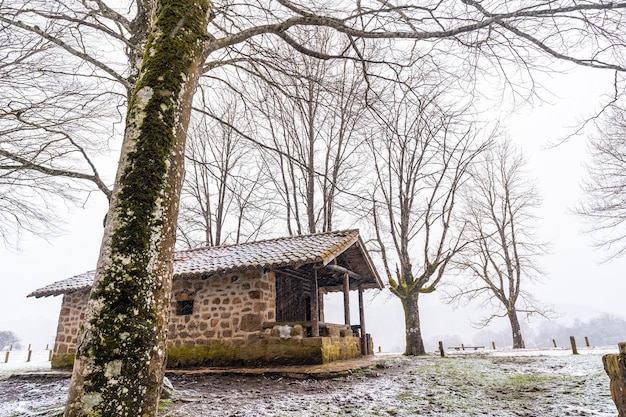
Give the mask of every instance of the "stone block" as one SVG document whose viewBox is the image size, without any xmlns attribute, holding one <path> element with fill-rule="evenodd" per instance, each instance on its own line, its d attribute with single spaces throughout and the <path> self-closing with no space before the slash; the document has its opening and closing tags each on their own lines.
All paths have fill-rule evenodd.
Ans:
<svg viewBox="0 0 626 417">
<path fill-rule="evenodd" d="M 262 330 L 262 319 L 261 315 L 255 314 L 246 314 L 241 317 L 240 327 L 239 327 L 242 331 L 247 332 L 253 332 Z"/>
</svg>

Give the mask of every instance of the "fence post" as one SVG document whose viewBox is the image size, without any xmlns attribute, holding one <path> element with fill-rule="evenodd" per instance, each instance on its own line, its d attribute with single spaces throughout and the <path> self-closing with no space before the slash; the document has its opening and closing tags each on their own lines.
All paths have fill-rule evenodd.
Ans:
<svg viewBox="0 0 626 417">
<path fill-rule="evenodd" d="M 8 363 L 10 352 L 10 350 L 6 352 L 5 357 L 5 363 Z"/>
<path fill-rule="evenodd" d="M 610 379 L 610 390 L 612 399 L 615 404 L 618 411 L 618 417 L 626 417 L 626 367 L 624 363 L 620 358 L 626 355 L 626 342 L 622 342 L 618 344 L 619 348 L 619 354 L 608 354 L 603 356 L 602 359 L 604 369 Z"/>
<path fill-rule="evenodd" d="M 587 336 L 585 336 L 585 339 L 586 347 L 590 347 L 590 345 L 589 340 Z"/>
<path fill-rule="evenodd" d="M 53 350 L 49 350 L 48 359 L 49 362 L 53 361 L 52 360 L 53 354 Z"/>
<path fill-rule="evenodd" d="M 446 356 L 445 355 L 444 348 L 443 343 L 444 342 L 440 341 L 438 342 L 440 355 L 442 357 Z"/>
<path fill-rule="evenodd" d="M 570 336 L 570 340 L 572 351 L 574 355 L 577 355 L 578 353 L 576 345 L 576 342 L 574 336 Z"/>
<path fill-rule="evenodd" d="M 552 339 L 552 341 L 554 348 L 557 348 L 557 344 L 555 339 Z"/>
<path fill-rule="evenodd" d="M 30 362 L 31 360 L 32 354 L 32 350 L 29 349 L 28 352 L 27 358 L 26 362 Z"/>
<path fill-rule="evenodd" d="M 496 350 L 496 346 L 495 341 L 492 341 L 492 349 L 495 350 Z"/>
</svg>

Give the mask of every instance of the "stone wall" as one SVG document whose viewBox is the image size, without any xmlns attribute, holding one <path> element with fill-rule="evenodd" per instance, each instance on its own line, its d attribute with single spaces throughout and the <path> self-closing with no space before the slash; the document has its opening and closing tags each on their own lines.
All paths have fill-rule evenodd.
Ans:
<svg viewBox="0 0 626 417">
<path fill-rule="evenodd" d="M 56 368 L 72 366 L 76 351 L 76 340 L 81 323 L 84 318 L 89 294 L 89 290 L 84 290 L 65 294 L 63 297 L 58 323 L 52 362 L 52 367 Z"/>
<path fill-rule="evenodd" d="M 328 332 L 327 337 L 307 338 L 302 326 L 271 326 L 264 329 L 264 323 L 276 322 L 276 278 L 274 272 L 243 271 L 224 275 L 213 275 L 204 280 L 200 277 L 180 278 L 175 279 L 173 285 L 168 341 L 168 367 L 178 367 L 218 365 L 287 364 L 323 363 L 335 360 L 360 356 L 358 338 L 352 338 L 351 330 Z M 73 364 L 76 348 L 76 337 L 87 306 L 89 290 L 64 295 L 59 321 L 52 364 L 53 368 L 69 367 Z"/>
<path fill-rule="evenodd" d="M 211 276 L 209 279 L 193 278 L 176 279 L 174 283 L 168 339 L 170 345 L 181 345 L 200 344 L 212 339 L 221 338 L 246 338 L 252 333 L 262 332 L 264 321 L 275 321 L 275 280 L 273 272 L 265 273 L 258 271 L 243 271 L 226 275 Z"/>
</svg>

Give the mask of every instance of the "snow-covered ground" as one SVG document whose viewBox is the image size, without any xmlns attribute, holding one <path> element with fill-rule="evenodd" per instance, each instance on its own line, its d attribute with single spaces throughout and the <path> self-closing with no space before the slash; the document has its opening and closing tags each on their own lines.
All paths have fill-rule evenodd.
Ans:
<svg viewBox="0 0 626 417">
<path fill-rule="evenodd" d="M 617 347 L 579 349 L 579 355 L 572 355 L 570 350 L 558 349 L 506 351 L 449 351 L 444 359 L 436 355 L 413 358 L 389 355 L 377 356 L 384 363 L 376 368 L 356 372 L 348 377 L 329 380 L 298 380 L 276 377 L 225 375 L 178 375 L 171 378 L 177 392 L 175 399 L 159 415 L 171 417 L 232 417 L 283 416 L 305 417 L 356 416 L 482 416 L 505 417 L 513 416 L 536 417 L 588 416 L 615 417 L 617 413 L 609 393 L 609 380 L 603 369 L 601 358 L 605 353 L 617 353 Z M 34 376 L 27 371 L 49 369 L 49 362 L 35 361 L 27 365 L 16 363 L 0 364 L 0 417 L 43 416 L 59 411 L 67 391 L 69 378 Z"/>
<path fill-rule="evenodd" d="M 5 377 L 9 375 L 35 371 L 41 371 L 50 370 L 49 351 L 45 350 L 39 351 L 32 351 L 30 362 L 27 362 L 28 356 L 28 351 L 11 351 L 9 354 L 9 361 L 5 363 L 7 351 L 0 351 L 0 378 Z"/>
</svg>

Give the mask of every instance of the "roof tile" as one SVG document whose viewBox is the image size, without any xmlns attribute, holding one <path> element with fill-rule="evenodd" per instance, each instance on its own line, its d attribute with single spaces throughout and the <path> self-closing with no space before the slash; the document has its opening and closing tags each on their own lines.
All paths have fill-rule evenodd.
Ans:
<svg viewBox="0 0 626 417">
<path fill-rule="evenodd" d="M 357 229 L 281 238 L 233 245 L 214 247 L 207 247 L 176 252 L 174 258 L 174 276 L 181 277 L 205 274 L 225 273 L 237 270 L 271 268 L 317 263 L 326 264 L 347 249 L 359 239 L 359 233 Z M 63 294 L 91 287 L 96 271 L 89 271 L 64 280 L 56 282 L 32 292 L 28 297 L 42 297 Z"/>
</svg>

